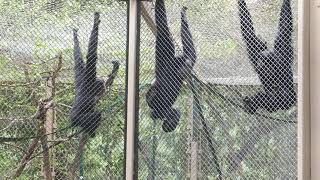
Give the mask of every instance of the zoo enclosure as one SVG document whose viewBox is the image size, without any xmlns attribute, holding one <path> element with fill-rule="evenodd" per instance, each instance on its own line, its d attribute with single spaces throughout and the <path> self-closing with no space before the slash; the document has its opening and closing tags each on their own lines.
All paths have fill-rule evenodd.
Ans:
<svg viewBox="0 0 320 180">
<path fill-rule="evenodd" d="M 211 152 L 207 148 L 210 147 L 206 143 L 207 140 L 203 131 L 200 126 L 193 129 L 200 131 L 200 134 L 202 134 L 202 142 L 199 142 L 201 145 L 195 145 L 194 142 L 188 142 L 192 137 L 185 133 L 191 132 L 191 129 L 186 128 L 185 130 L 182 127 L 189 126 L 187 122 L 190 122 L 192 118 L 190 112 L 194 111 L 191 109 L 183 110 L 185 113 L 183 118 L 185 120 L 181 121 L 182 124 L 179 126 L 177 132 L 173 133 L 171 135 L 161 135 L 162 134 L 159 127 L 159 122 L 152 122 L 152 120 L 148 118 L 148 109 L 143 103 L 146 101 L 142 97 L 140 101 L 141 104 L 139 108 L 140 126 L 139 125 L 140 133 L 141 134 L 139 139 L 141 139 L 142 145 L 145 145 L 140 149 L 139 167 L 136 172 L 139 171 L 139 175 L 141 178 L 147 177 L 164 177 L 173 175 L 170 171 L 173 166 L 175 166 L 175 162 L 170 162 L 170 158 L 174 157 L 180 164 L 176 166 L 178 168 L 174 169 L 174 172 L 178 172 L 177 178 L 187 176 L 192 177 L 214 176 L 217 174 L 216 168 L 209 164 L 213 162 L 213 160 L 208 159 L 207 162 L 200 163 L 198 160 L 203 161 L 204 158 L 212 156 Z M 216 34 L 208 28 L 216 24 L 220 26 L 222 24 L 221 22 L 209 21 L 208 26 L 207 27 L 202 23 L 203 21 L 196 18 L 206 14 L 206 12 L 200 11 L 200 14 L 197 14 L 199 9 L 193 10 L 190 6 L 194 5 L 195 7 L 198 7 L 190 2 L 177 2 L 172 4 L 170 3 L 167 4 L 169 23 L 171 27 L 170 29 L 172 31 L 174 37 L 179 45 L 179 17 L 176 16 L 180 14 L 176 12 L 179 12 L 182 5 L 187 5 L 189 8 L 188 17 L 190 19 L 190 25 L 197 46 L 201 46 L 196 49 L 200 49 L 200 58 L 197 60 L 200 63 L 204 61 L 200 61 L 206 59 L 214 54 L 214 57 L 221 60 L 225 60 L 229 58 L 225 58 L 224 55 L 219 54 L 219 51 L 225 51 L 227 49 L 229 50 L 231 44 L 231 50 L 233 42 L 226 38 L 231 36 L 229 32 L 224 32 L 223 29 L 227 29 L 230 30 L 230 32 L 237 31 L 235 27 L 233 30 L 228 29 L 228 25 L 217 27 L 215 30 L 219 33 Z M 111 136 L 105 135 L 103 129 L 108 127 L 107 122 L 113 122 L 105 120 L 101 127 L 99 128 L 98 134 L 103 135 L 99 138 L 87 145 L 87 150 L 86 151 L 87 157 L 84 158 L 83 167 L 88 167 L 88 159 L 91 159 L 93 156 L 101 162 L 106 162 L 105 169 L 98 168 L 102 165 L 95 162 L 97 168 L 93 168 L 91 172 L 86 171 L 87 168 L 83 168 L 78 172 L 81 175 L 81 171 L 85 170 L 84 172 L 86 177 L 93 178 L 105 177 L 104 174 L 111 174 L 119 177 L 122 176 L 121 165 L 123 161 L 121 160 L 121 157 L 123 152 L 121 140 L 115 140 L 111 142 L 111 147 L 117 146 L 115 148 L 109 148 L 111 152 L 104 152 L 98 155 L 95 154 L 93 155 L 87 152 L 94 152 L 96 149 L 105 149 L 106 147 L 100 147 L 109 142 L 103 142 L 96 147 L 94 146 L 100 138 L 108 140 L 112 139 L 113 137 L 120 136 L 121 138 L 122 128 L 118 128 L 124 125 L 121 123 L 114 125 L 114 133 L 110 134 Z M 111 6 L 111 10 L 113 8 L 117 10 L 117 8 L 121 9 L 120 14 L 112 15 L 112 13 L 109 14 L 106 19 L 109 18 L 108 24 L 103 25 L 103 22 L 107 21 L 102 19 L 102 27 L 106 27 L 107 30 L 102 29 L 101 31 L 116 32 L 116 34 L 122 34 L 119 36 L 112 34 L 112 35 L 100 35 L 100 42 L 103 37 L 116 37 L 111 40 L 111 42 L 119 42 L 120 45 L 118 45 L 116 47 L 112 46 L 102 47 L 99 46 L 101 55 L 103 52 L 110 52 L 110 49 L 121 49 L 122 53 L 114 52 L 106 58 L 113 59 L 115 56 L 117 59 L 124 59 L 125 54 L 125 36 L 126 36 L 126 32 L 123 30 L 126 29 L 126 7 L 122 6 L 121 8 L 116 5 L 114 7 Z M 150 65 L 150 62 L 146 60 L 151 59 L 154 59 L 154 56 L 148 48 L 143 48 L 154 45 L 154 35 L 152 34 L 154 27 L 152 28 L 152 23 L 150 23 L 150 19 L 152 20 L 153 9 L 152 4 L 148 4 L 147 2 L 145 7 L 147 8 L 145 10 L 141 9 L 141 13 L 149 12 L 151 15 L 149 15 L 151 18 L 147 19 L 148 16 L 143 15 L 143 19 L 141 19 L 141 23 L 142 23 L 140 32 L 142 34 L 140 43 L 140 67 L 147 69 L 147 71 L 152 71 L 154 66 Z M 211 71 L 212 69 L 205 69 L 208 64 L 195 68 L 197 73 L 203 72 L 203 74 L 217 75 L 217 76 L 226 75 L 227 73 L 230 73 L 232 75 L 232 68 L 236 68 L 233 61 L 230 64 L 226 61 L 222 61 L 221 64 L 210 64 L 215 67 L 214 70 L 221 69 L 225 71 Z M 65 158 L 64 155 L 58 154 L 59 156 L 54 157 L 52 162 L 58 161 L 57 164 L 53 163 L 54 167 L 59 167 L 52 172 L 58 172 L 62 170 L 62 175 L 59 172 L 57 178 L 59 179 L 59 175 L 62 180 L 67 167 L 60 164 L 67 164 L 72 161 L 72 156 Z M 256 176 L 259 175 L 259 172 L 253 170 L 257 168 L 264 168 L 262 167 L 264 163 L 258 162 L 258 166 L 255 160 L 265 160 L 269 157 L 264 156 L 264 153 L 246 160 L 250 164 L 252 163 L 251 168 L 257 165 L 257 167 L 249 170 L 253 172 L 251 176 Z M 209 124 L 212 132 L 217 128 L 219 132 L 219 127 L 223 127 L 215 124 L 219 119 L 230 119 L 232 117 L 232 114 L 238 114 L 241 111 L 238 109 L 224 114 L 224 118 L 216 118 L 217 120 L 209 121 L 207 124 L 210 122 L 214 124 Z M 235 6 L 232 6 L 234 10 L 233 14 L 228 11 L 225 14 L 218 10 L 218 16 L 215 14 L 213 16 L 218 18 L 227 17 L 232 19 L 231 22 L 236 23 L 238 21 Z M 140 84 L 145 85 L 151 84 L 153 76 L 152 73 L 150 74 L 145 73 L 145 71 L 142 68 L 139 71 L 140 72 Z M 15 131 L 10 132 L 13 134 L 6 134 L 11 130 L 6 130 L 4 135 L 20 136 L 20 135 L 32 135 L 34 131 L 31 131 L 37 128 L 35 126 L 28 129 L 21 129 L 22 133 L 19 133 Z M 122 92 L 123 96 L 125 93 L 123 90 L 126 83 L 124 76 L 119 76 L 116 82 L 118 82 L 120 88 L 114 91 L 118 93 L 115 93 L 114 97 L 117 97 L 119 92 Z M 76 141 L 78 140 L 77 138 L 72 140 L 73 142 L 67 142 L 68 146 L 61 147 L 64 152 L 73 152 L 73 149 L 79 146 Z M 226 41 L 215 43 L 215 46 L 213 47 L 209 45 L 213 43 L 204 40 L 206 37 L 211 37 L 214 34 L 214 36 L 222 36 L 222 39 L 227 39 Z M 185 93 L 182 97 L 187 97 L 186 99 L 181 99 L 182 103 L 177 104 L 179 108 L 183 107 L 183 101 L 190 102 L 193 96 L 191 93 L 186 90 L 182 91 Z M 43 47 L 42 43 L 36 42 L 41 50 L 50 49 L 49 56 L 55 56 L 56 52 L 52 49 L 55 49 L 51 47 Z M 279 172 L 278 168 L 277 170 L 266 170 L 267 177 L 277 176 L 276 172 Z M 214 139 L 219 141 L 215 146 L 217 148 L 221 147 L 221 144 L 226 143 L 224 141 L 219 141 L 221 137 L 218 135 L 213 135 Z M 219 108 L 216 109 L 222 110 L 226 108 L 230 108 L 232 105 L 227 100 L 224 105 L 219 104 Z M 58 115 L 58 118 L 60 120 L 66 119 L 66 122 L 63 121 L 60 122 L 59 127 L 65 127 L 62 125 L 67 124 L 67 116 Z M 237 82 L 243 84 L 244 80 L 247 83 L 247 80 L 251 78 L 245 78 L 245 80 L 242 79 L 241 81 L 235 81 L 234 78 L 229 78 L 227 84 L 230 84 L 230 82 Z M 92 10 L 89 10 L 90 13 L 87 14 L 86 18 L 79 18 L 80 20 L 87 19 L 85 21 L 88 21 L 88 24 L 92 22 L 88 20 L 92 18 Z M 218 84 L 219 86 L 227 86 L 221 82 L 226 80 L 226 78 L 223 79 L 215 78 L 218 82 L 215 82 L 213 84 Z M 219 159 L 228 159 L 225 157 L 224 151 L 218 150 Z M 58 35 L 60 42 L 73 42 L 68 37 L 69 41 L 65 41 L 65 36 L 62 36 L 61 34 Z M 237 176 L 238 174 L 245 175 L 243 170 L 236 172 L 236 174 L 224 174 L 224 176 L 229 176 L 232 177 L 233 175 Z M 265 147 L 264 142 L 260 142 L 262 148 L 255 149 L 255 151 L 268 150 L 268 147 Z M 9 73 L 10 69 L 5 72 L 8 72 L 7 76 L 11 78 L 16 78 L 18 73 Z M 115 156 L 120 159 L 102 160 L 101 157 L 111 157 L 112 154 L 113 157 Z M 166 164 L 162 167 L 158 165 L 161 164 L 163 161 L 162 159 L 158 159 L 164 155 L 165 157 L 164 162 L 170 162 L 169 164 Z M 224 91 L 226 94 L 233 94 L 233 90 L 231 92 L 230 87 L 225 87 Z M 117 23 L 113 23 L 117 25 L 122 24 L 121 28 L 120 26 L 107 27 L 111 25 L 109 23 L 115 22 L 111 20 L 117 19 Z M 103 72 L 100 72 L 102 76 L 111 70 L 109 65 Z M 290 132 L 288 128 L 284 128 L 285 132 L 277 132 L 280 133 L 280 136 L 285 136 L 285 133 Z M 16 37 L 14 41 L 15 44 L 24 44 L 16 40 L 20 38 L 24 38 L 26 36 Z M 202 119 L 198 113 L 194 116 L 195 122 Z M 295 170 L 289 168 L 289 172 L 288 173 L 294 177 L 295 176 Z M 30 50 L 29 46 L 24 45 L 21 47 L 19 46 L 16 49 L 27 49 Z M 270 39 L 273 39 L 274 35 L 273 31 L 270 31 L 270 35 L 268 34 L 264 36 L 270 37 Z M 54 151 L 57 151 L 55 149 L 59 149 L 59 146 L 51 150 L 50 150 L 51 156 L 52 154 L 57 155 Z M 107 105 L 112 105 L 109 101 L 102 104 L 102 107 L 106 107 Z M 250 118 L 245 123 L 238 126 L 243 127 L 244 124 L 248 123 L 249 124 L 252 122 Z M 204 53 L 205 50 L 218 49 L 215 53 L 209 51 Z M 64 55 L 63 58 L 70 57 L 70 61 L 65 62 L 72 62 L 70 52 L 69 55 Z M 21 128 L 17 126 L 16 121 L 13 121 L 15 126 L 12 126 L 13 129 Z M 183 150 L 180 153 L 184 154 L 181 157 L 177 157 L 179 150 Z M 34 33 L 32 37 L 28 34 L 33 40 L 38 35 Z M 151 128 L 154 132 L 151 135 L 147 133 Z M 154 151 L 154 144 L 160 144 L 160 146 L 157 146 L 156 151 Z M 41 166 L 39 161 L 33 161 L 34 164 Z M 67 134 L 61 134 L 59 138 L 67 137 Z M 5 52 L 10 55 L 15 54 L 6 50 Z M 232 121 L 225 121 L 231 127 Z M 5 36 L 3 39 L 12 40 L 9 38 L 10 36 Z M 36 52 L 35 57 L 39 57 L 39 50 Z M 14 165 L 13 161 L 9 161 L 8 165 Z M 89 28 L 83 31 L 88 34 L 89 33 Z M 208 105 L 203 105 L 205 110 L 208 109 Z M 277 22 L 277 17 L 270 22 Z M 36 167 L 31 172 L 38 172 Z M 23 58 L 27 57 L 25 55 L 17 55 Z M 69 69 L 70 72 L 67 76 L 72 76 L 71 73 L 73 72 Z M 28 30 L 19 34 L 27 34 Z M 214 9 L 223 5 L 213 6 Z M 275 11 L 274 14 L 276 17 L 279 14 Z M 50 42 L 46 44 L 53 45 L 55 43 Z M 29 126 L 28 124 L 23 123 L 22 126 Z M 176 147 L 174 149 L 170 149 L 168 146 Z M 207 78 L 206 81 L 213 79 L 211 77 Z M 242 139 L 242 135 L 235 138 Z M 136 12 L 139 20 L 139 11 Z M 71 33 L 69 32 L 70 28 L 68 30 L 65 30 L 67 32 L 66 34 Z M 15 117 L 22 117 L 22 120 L 24 116 L 17 116 L 14 114 Z M 20 144 L 23 147 L 29 144 Z M 62 100 L 65 101 L 64 97 L 57 100 Z M 54 65 L 50 63 L 49 65 L 54 68 Z M 78 26 L 82 26 L 82 20 Z M 187 84 L 186 89 L 191 88 Z M 257 24 L 256 22 L 255 25 L 263 24 L 261 22 Z M 289 142 L 296 142 L 294 140 L 290 140 Z M 35 16 L 32 14 L 26 17 Z M 57 36 L 51 35 L 49 37 L 56 37 Z M 16 48 L 8 47 L 11 50 Z M 125 71 L 122 65 L 122 72 Z M 292 133 L 296 133 L 296 130 L 293 130 Z M 280 7 L 280 5 L 275 5 L 275 7 Z M 194 16 L 189 17 L 189 13 Z M 225 15 L 230 13 L 230 17 Z M 244 49 L 241 50 L 245 54 L 245 50 Z M 30 112 L 35 112 L 32 108 Z M 224 164 L 224 160 L 219 161 Z M 83 38 L 82 43 L 86 42 Z M 45 33 L 38 33 L 41 34 L 47 34 L 48 32 Z M 58 46 L 58 49 L 64 49 Z M 10 67 L 11 60 L 8 63 Z M 7 122 L 10 125 L 12 121 Z M 195 33 L 196 30 L 201 32 Z M 58 21 L 56 24 L 62 23 Z M 129 50 L 136 46 L 132 46 Z M 17 60 L 16 57 L 11 58 Z M 122 117 L 122 114 L 119 115 L 120 118 Z M 241 35 L 236 35 L 239 38 Z M 229 48 L 224 48 L 227 45 Z M 4 127 L 7 127 L 5 122 Z M 139 150 L 136 145 L 136 150 Z M 110 12 L 108 8 L 106 11 Z M 201 97 L 203 99 L 208 97 Z M 123 19 L 120 22 L 119 19 Z M 83 35 L 82 37 L 88 37 Z M 247 67 L 250 67 L 249 63 Z M 198 90 L 202 90 L 199 87 Z M 228 128 L 222 128 L 224 130 Z M 199 147 L 202 149 L 199 151 Z M 147 158 L 144 157 L 147 154 Z M 121 162 L 116 164 L 115 162 Z M 245 174 L 250 177 L 249 174 Z M 177 20 L 175 23 L 174 19 Z M 237 89 L 236 85 L 234 88 Z M 38 28 L 39 26 L 34 26 Z M 3 43 L 5 45 L 9 44 Z M 50 60 L 46 61 L 48 63 Z M 124 60 L 122 63 L 124 65 Z M 250 81 L 255 83 L 255 81 Z M 204 83 L 199 83 L 203 85 Z M 7 91 L 11 93 L 12 91 Z M 11 110 L 11 112 L 16 112 Z M 295 135 L 290 137 L 295 137 Z M 295 154 L 295 152 L 290 152 Z M 42 158 L 39 157 L 38 160 Z M 297 160 L 293 158 L 292 160 Z M 293 163 L 288 163 L 293 165 Z M 198 169 L 197 167 L 202 167 Z M 145 19 L 148 23 L 145 22 Z M 48 38 L 45 38 L 46 41 Z M 144 60 L 146 63 L 143 63 Z M 3 149 L 5 146 L 2 146 Z M 18 158 L 15 159 L 21 160 Z M 134 10 L 134 8 L 130 10 Z M 49 132 L 53 130 L 49 130 Z M 167 154 L 163 152 L 167 152 Z M 128 174 L 128 178 L 130 173 Z M 130 104 L 133 105 L 133 104 L 129 103 Z"/>
</svg>

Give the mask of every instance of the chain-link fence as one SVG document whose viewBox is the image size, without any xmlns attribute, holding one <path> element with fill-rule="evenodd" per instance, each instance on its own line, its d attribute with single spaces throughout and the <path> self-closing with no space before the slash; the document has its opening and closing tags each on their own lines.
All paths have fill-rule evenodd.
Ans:
<svg viewBox="0 0 320 180">
<path fill-rule="evenodd" d="M 114 179 L 123 177 L 124 151 L 124 137 L 123 132 L 124 120 L 127 24 L 127 3 L 118 1 L 82 1 L 40 0 L 17 1 L 5 0 L 0 2 L 0 38 L 0 70 L 0 133 L 0 179 L 8 178 L 31 179 L 78 179 L 82 177 L 89 179 Z M 93 139 L 79 133 L 80 129 L 86 131 L 91 135 L 95 134 Z M 97 95 L 101 95 L 101 87 L 105 87 L 105 93 L 96 101 Z M 90 128 L 95 128 L 95 122 L 101 124 L 94 133 Z M 79 41 L 79 47 L 82 51 L 78 52 L 77 41 Z M 98 44 L 98 51 L 97 56 L 95 49 Z M 70 127 L 70 122 L 77 128 Z M 96 14 L 94 22 L 94 12 L 101 12 Z"/>
<path fill-rule="evenodd" d="M 139 153 L 139 179 L 286 179 L 296 179 L 297 161 L 297 122 L 296 91 L 297 59 L 296 52 L 297 30 L 297 0 L 273 0 L 189 1 L 168 1 L 158 0 L 154 2 L 144 2 L 141 10 L 143 18 L 141 30 L 140 69 Z M 187 32 L 186 22 L 188 23 L 192 37 Z M 192 40 L 195 47 L 195 54 L 192 47 Z"/>
<path fill-rule="evenodd" d="M 138 176 L 142 179 L 295 179 L 297 168 L 297 109 L 296 105 L 297 47 L 297 0 L 261 0 L 193 1 L 189 0 L 171 1 L 158 0 L 141 2 L 140 56 L 139 142 L 139 159 Z M 87 1 L 37 0 L 22 1 L 2 0 L 0 6 L 0 71 L 0 178 L 39 179 L 123 179 L 124 159 L 124 127 L 127 25 L 127 2 L 112 0 Z"/>
</svg>

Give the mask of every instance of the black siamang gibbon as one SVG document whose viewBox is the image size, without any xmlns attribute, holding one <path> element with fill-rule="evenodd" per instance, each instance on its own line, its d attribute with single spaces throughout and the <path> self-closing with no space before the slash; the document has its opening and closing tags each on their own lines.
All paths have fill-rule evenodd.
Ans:
<svg viewBox="0 0 320 180">
<path fill-rule="evenodd" d="M 92 31 L 90 36 L 87 55 L 86 58 L 87 59 L 86 63 L 83 62 L 83 58 L 82 56 L 76 28 L 73 30 L 74 42 L 74 59 L 75 67 L 74 65 L 75 77 L 75 90 L 76 92 L 75 99 L 70 116 L 71 122 L 71 126 L 74 127 L 78 126 L 82 128 L 84 132 L 88 133 L 91 137 L 95 136 L 95 132 L 99 125 L 101 120 L 101 113 L 95 109 L 96 104 L 99 98 L 103 95 L 106 90 L 105 82 L 102 80 L 96 78 L 97 74 L 96 70 L 97 58 L 98 36 L 98 28 L 100 21 L 99 17 L 99 13 L 94 13 L 94 22 Z M 119 67 L 119 63 L 114 61 L 113 64 L 113 69 L 111 75 L 117 72 Z"/>
<path fill-rule="evenodd" d="M 280 110 L 287 110 L 296 104 L 296 92 L 294 87 L 292 66 L 293 62 L 292 32 L 293 32 L 292 12 L 290 4 L 290 0 L 283 0 L 278 28 L 277 36 L 275 40 L 273 49 L 269 50 L 266 42 L 262 40 L 256 35 L 252 20 L 246 4 L 245 0 L 238 0 L 239 12 L 242 36 L 246 44 L 249 57 L 249 59 L 263 86 L 263 90 L 252 96 L 248 96 L 243 99 L 244 105 L 244 109 L 247 113 L 254 114 L 259 108 L 266 110 L 271 113 Z"/>
<path fill-rule="evenodd" d="M 157 30 L 156 39 L 156 48 L 155 52 L 156 56 L 155 77 L 155 81 L 146 94 L 146 100 L 148 105 L 151 109 L 151 119 L 160 119 L 163 121 L 162 128 L 164 132 L 170 132 L 174 131 L 178 124 L 180 117 L 180 112 L 172 107 L 176 100 L 179 94 L 184 81 L 190 73 L 195 63 L 197 57 L 189 27 L 186 17 L 186 12 L 187 8 L 183 7 L 181 11 L 181 36 L 183 48 L 183 54 L 179 56 L 175 56 L 175 46 L 168 27 L 164 0 L 156 0 L 155 11 L 156 26 Z"/>
</svg>

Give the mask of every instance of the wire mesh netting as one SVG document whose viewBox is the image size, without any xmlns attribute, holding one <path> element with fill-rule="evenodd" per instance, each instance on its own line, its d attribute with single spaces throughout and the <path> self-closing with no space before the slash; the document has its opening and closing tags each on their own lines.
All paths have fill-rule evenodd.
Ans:
<svg viewBox="0 0 320 180">
<path fill-rule="evenodd" d="M 297 161 L 297 117 L 296 96 L 297 56 L 296 52 L 297 30 L 297 0 L 257 0 L 203 1 L 169 1 L 157 0 L 153 2 L 143 2 L 141 11 L 143 19 L 141 28 L 140 53 L 139 162 L 139 178 L 144 179 L 259 179 L 296 179 Z"/>
<path fill-rule="evenodd" d="M 297 68 L 297 0 L 247 0 L 193 1 L 189 0 L 171 1 L 158 0 L 141 3 L 141 16 L 139 110 L 139 179 L 296 179 L 297 130 L 296 84 Z M 106 0 L 92 1 L 33 0 L 23 1 L 2 0 L 0 6 L 0 71 L 0 178 L 41 179 L 118 179 L 123 177 L 124 155 L 124 125 L 127 19 L 127 6 L 126 2 Z"/>
<path fill-rule="evenodd" d="M 124 143 L 123 127 L 124 122 L 125 80 L 126 65 L 127 7 L 126 2 L 112 1 L 68 1 L 54 0 L 22 1 L 2 0 L 0 4 L 0 14 L 1 18 L 0 29 L 0 67 L 1 71 L 0 82 L 0 179 L 8 178 L 31 179 L 77 179 L 81 178 L 94 179 L 115 179 L 123 177 Z"/>
</svg>

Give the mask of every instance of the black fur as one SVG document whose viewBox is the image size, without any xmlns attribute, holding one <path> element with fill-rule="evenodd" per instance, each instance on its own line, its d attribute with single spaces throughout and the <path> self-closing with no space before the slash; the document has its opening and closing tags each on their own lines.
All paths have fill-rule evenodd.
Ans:
<svg viewBox="0 0 320 180">
<path fill-rule="evenodd" d="M 79 42 L 77 35 L 77 30 L 73 30 L 74 40 L 74 55 L 75 65 L 74 69 L 75 73 L 75 85 L 76 95 L 71 114 L 71 125 L 75 127 L 76 126 L 83 128 L 84 132 L 88 133 L 89 135 L 94 136 L 95 132 L 99 125 L 101 120 L 101 113 L 95 109 L 96 102 L 98 97 L 104 93 L 105 89 L 104 83 L 102 80 L 98 80 L 96 76 L 97 51 L 98 41 L 98 27 L 100 22 L 99 17 L 99 13 L 95 13 L 94 18 L 94 22 L 92 31 L 90 37 L 88 48 L 87 57 L 86 55 L 87 62 L 84 64 L 80 49 Z"/>
<path fill-rule="evenodd" d="M 278 110 L 287 110 L 296 104 L 296 93 L 294 87 L 292 67 L 293 61 L 292 33 L 293 29 L 292 16 L 292 12 L 290 4 L 290 0 L 283 0 L 280 17 L 278 31 L 273 50 L 268 50 L 266 42 L 262 41 L 255 33 L 250 13 L 249 12 L 245 0 L 238 0 L 241 29 L 242 35 L 247 47 L 250 61 L 262 84 L 264 89 L 253 96 L 248 96 L 244 98 L 244 108 L 246 112 L 253 114 L 259 108 L 264 109 L 270 112 L 274 112 Z"/>
<path fill-rule="evenodd" d="M 184 7 L 181 12 L 181 33 L 183 48 L 183 54 L 180 56 L 175 56 L 175 49 L 168 26 L 165 7 L 164 0 L 156 0 L 155 15 L 157 31 L 156 40 L 156 54 L 155 81 L 146 94 L 147 105 L 152 109 L 151 116 L 154 119 L 160 119 L 164 121 L 162 127 L 165 132 L 171 132 L 177 127 L 180 117 L 180 112 L 172 107 L 176 100 L 180 92 L 183 82 L 187 77 L 195 63 L 197 57 L 186 17 L 186 8 Z"/>
</svg>

